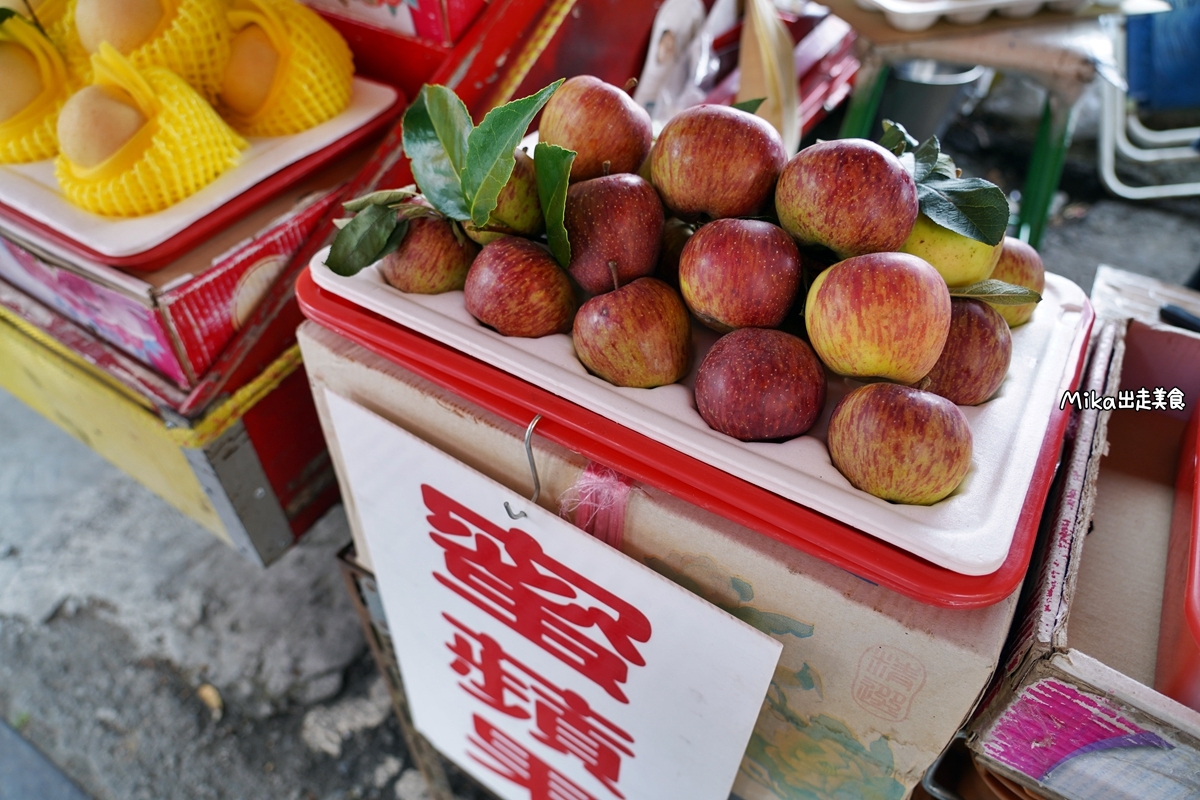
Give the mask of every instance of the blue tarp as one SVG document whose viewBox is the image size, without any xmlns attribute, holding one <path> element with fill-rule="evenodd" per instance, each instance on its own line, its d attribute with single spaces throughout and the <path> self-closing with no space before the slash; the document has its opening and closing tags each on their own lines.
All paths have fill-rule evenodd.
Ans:
<svg viewBox="0 0 1200 800">
<path fill-rule="evenodd" d="M 1138 101 L 1140 107 L 1146 110 L 1200 108 L 1200 0 L 1168 0 L 1174 9 L 1168 12 L 1130 17 L 1126 20 L 1127 42 L 1126 72 L 1129 85 L 1128 95 Z"/>
</svg>

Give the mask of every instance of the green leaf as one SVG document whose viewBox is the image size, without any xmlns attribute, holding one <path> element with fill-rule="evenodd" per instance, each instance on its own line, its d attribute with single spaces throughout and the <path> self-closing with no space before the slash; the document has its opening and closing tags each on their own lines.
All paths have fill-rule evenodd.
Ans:
<svg viewBox="0 0 1200 800">
<path fill-rule="evenodd" d="M 565 269 L 570 264 L 571 252 L 568 237 L 564 224 L 565 204 L 571 167 L 576 153 L 556 145 L 539 142 L 534 149 L 535 172 L 540 205 L 545 219 L 548 245 L 557 262 Z"/>
<path fill-rule="evenodd" d="M 348 277 L 354 275 L 377 260 L 397 226 L 397 218 L 394 211 L 379 205 L 370 205 L 357 214 L 350 222 L 335 235 L 326 264 L 335 274 Z"/>
<path fill-rule="evenodd" d="M 914 165 L 913 177 L 918 184 L 929 178 L 935 171 L 940 153 L 939 143 L 936 137 L 930 137 L 922 143 L 913 151 Z"/>
<path fill-rule="evenodd" d="M 350 212 L 358 212 L 370 205 L 394 206 L 404 202 L 417 195 L 414 191 L 406 190 L 379 190 L 351 200 L 342 204 L 344 209 Z"/>
<path fill-rule="evenodd" d="M 754 114 L 762 103 L 765 102 L 766 98 L 755 98 L 732 104 L 732 108 L 744 111 L 751 114 Z"/>
<path fill-rule="evenodd" d="M 413 173 L 419 188 L 433 206 L 451 218 L 470 219 L 470 213 L 464 196 L 461 178 L 462 166 L 465 162 L 466 142 L 471 132 L 471 120 L 460 100 L 446 87 L 425 85 L 405 113 L 403 121 L 403 148 L 411 160 Z"/>
<path fill-rule="evenodd" d="M 6 7 L 0 7 L 0 26 L 8 19 L 12 17 L 19 16 L 15 9 Z"/>
<path fill-rule="evenodd" d="M 392 232 L 389 236 L 383 247 L 377 255 L 376 260 L 381 259 L 387 255 L 397 250 L 406 236 L 409 229 L 409 219 L 400 218 Z"/>
<path fill-rule="evenodd" d="M 397 207 L 388 206 L 395 210 L 399 220 L 409 220 L 424 217 L 446 219 L 445 215 L 435 209 L 419 203 L 404 203 Z"/>
<path fill-rule="evenodd" d="M 468 214 L 461 219 L 470 219 L 475 226 L 484 227 L 496 205 L 498 194 L 510 177 L 515 164 L 514 151 L 534 117 L 562 83 L 560 79 L 533 95 L 513 101 L 489 111 L 480 124 L 471 131 L 468 140 L 465 167 L 462 172 L 462 194 L 466 198 Z"/>
<path fill-rule="evenodd" d="M 916 148 L 919 144 L 916 139 L 911 136 L 901 124 L 888 120 L 883 120 L 884 133 L 879 141 L 880 145 L 889 150 L 898 156 L 910 149 Z"/>
<path fill-rule="evenodd" d="M 945 153 L 940 153 L 931 175 L 951 179 L 959 178 L 959 172 L 951 157 Z"/>
<path fill-rule="evenodd" d="M 920 210 L 937 224 L 968 237 L 992 245 L 1000 244 L 1008 227 L 1009 207 L 1004 194 L 996 185 L 980 178 L 954 179 L 935 178 L 917 184 Z"/>
<path fill-rule="evenodd" d="M 989 279 L 964 287 L 950 288 L 950 296 L 955 297 L 962 297 L 983 300 L 996 305 L 1019 305 L 1040 302 L 1042 298 L 1040 294 L 1034 290 L 994 279 Z"/>
</svg>

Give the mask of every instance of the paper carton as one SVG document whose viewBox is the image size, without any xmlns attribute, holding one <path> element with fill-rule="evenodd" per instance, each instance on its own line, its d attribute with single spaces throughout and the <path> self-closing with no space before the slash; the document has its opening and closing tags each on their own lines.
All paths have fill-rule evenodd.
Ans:
<svg viewBox="0 0 1200 800">
<path fill-rule="evenodd" d="M 655 489 L 636 484 L 625 511 L 622 551 L 783 643 L 783 652 L 733 789 L 741 800 L 845 796 L 902 800 L 971 713 L 992 675 L 1016 605 L 1015 595 L 995 605 L 977 610 L 947 610 L 918 603 Z M 326 389 L 392 422 L 527 498 L 533 494 L 533 481 L 522 440 L 526 431 L 313 323 L 305 322 L 297 334 L 340 482 L 347 478 L 325 400 Z M 540 485 L 539 503 L 553 512 L 587 466 L 586 458 L 533 436 L 533 446 Z M 352 492 L 342 487 L 360 564 L 374 569 Z"/>
<path fill-rule="evenodd" d="M 968 727 L 969 744 L 977 760 L 989 770 L 1047 797 L 1076 799 L 1132 797 L 1189 798 L 1200 796 L 1200 714 L 1153 690 L 1177 464 L 1186 420 L 1200 401 L 1200 336 L 1158 322 L 1158 306 L 1168 300 L 1200 311 L 1200 294 L 1101 266 L 1091 297 L 1104 324 L 1094 339 L 1089 372 L 1079 398 L 1063 398 L 1081 406 L 1073 448 L 1063 465 L 1056 515 L 1025 613 L 1020 617 L 998 686 Z"/>
<path fill-rule="evenodd" d="M 234 338 L 294 253 L 311 234 L 337 196 L 332 187 L 353 173 L 345 164 L 322 172 L 268 203 L 162 269 L 151 273 L 134 274 L 69 256 L 12 234 L 0 242 L 0 277 L 152 368 L 185 390 L 195 386 L 226 345 Z"/>
</svg>

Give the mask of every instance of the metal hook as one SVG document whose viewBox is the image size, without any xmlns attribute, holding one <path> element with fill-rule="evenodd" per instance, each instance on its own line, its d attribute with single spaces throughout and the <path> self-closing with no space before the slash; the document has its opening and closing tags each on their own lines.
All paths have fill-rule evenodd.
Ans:
<svg viewBox="0 0 1200 800">
<path fill-rule="evenodd" d="M 533 419 L 527 428 L 524 439 L 524 445 L 533 480 L 534 489 L 531 502 L 536 503 L 540 495 L 540 482 L 532 449 L 531 442 L 534 429 L 542 417 L 539 413 Z M 506 500 L 503 505 L 510 518 L 516 520 L 527 516 L 526 511 L 514 512 Z"/>
</svg>

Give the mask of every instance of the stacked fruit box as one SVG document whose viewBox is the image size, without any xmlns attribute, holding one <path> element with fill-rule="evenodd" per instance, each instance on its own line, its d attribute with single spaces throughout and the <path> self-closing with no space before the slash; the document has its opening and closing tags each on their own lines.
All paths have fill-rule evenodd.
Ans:
<svg viewBox="0 0 1200 800">
<path fill-rule="evenodd" d="M 77 18 L 53 21 L 46 15 L 68 5 L 34 2 L 0 10 L 0 73 L 19 90 L 4 96 L 0 112 L 18 112 L 0 125 L 0 273 L 25 293 L 3 286 L 0 383 L 28 404 L 83 438 L 93 448 L 256 561 L 269 562 L 285 551 L 338 496 L 329 465 L 317 424 L 294 346 L 299 314 L 292 288 L 298 270 L 333 230 L 329 212 L 344 184 L 364 191 L 398 165 L 388 156 L 363 163 L 404 107 L 404 81 L 445 80 L 457 70 L 470 82 L 488 86 L 497 69 L 496 57 L 543 8 L 536 0 L 497 0 L 484 15 L 489 26 L 465 33 L 461 47 L 436 47 L 400 37 L 350 42 L 350 51 L 316 15 L 292 1 L 228 4 L 186 0 L 138 5 L 141 12 L 114 16 L 90 1 L 71 5 Z M 97 181 L 140 176 L 148 152 L 182 168 L 207 163 L 206 138 L 191 136 L 178 110 L 190 109 L 219 131 L 237 124 L 238 163 L 177 199 L 152 181 L 96 194 L 97 200 L 165 201 L 163 209 L 124 217 L 73 202 L 62 181 L 87 188 Z M 96 101 L 118 120 L 146 121 L 108 138 L 112 154 L 84 152 L 95 143 L 69 123 L 66 138 L 56 134 L 70 91 L 84 84 L 91 90 L 77 102 Z M 297 97 L 297 72 L 308 69 L 305 87 L 319 96 L 321 58 L 339 56 L 348 105 L 331 104 L 332 117 L 321 122 L 308 113 L 322 97 Z M 198 60 L 209 66 L 198 86 L 170 79 Z M 291 114 L 314 124 L 297 133 L 266 129 Z M 253 95 L 246 76 L 274 79 L 260 107 Z M 248 70 L 234 51 L 270 62 Z M 132 27 L 132 37 L 115 43 L 112 25 Z M 381 80 L 348 73 L 351 50 L 361 70 Z M 142 13 L 163 23 L 144 30 Z M 468 53 L 482 53 L 480 62 L 463 64 Z M 286 45 L 292 58 L 274 60 Z M 386 54 L 387 70 L 372 69 Z M 198 31 L 197 19 L 215 26 Z"/>
</svg>

